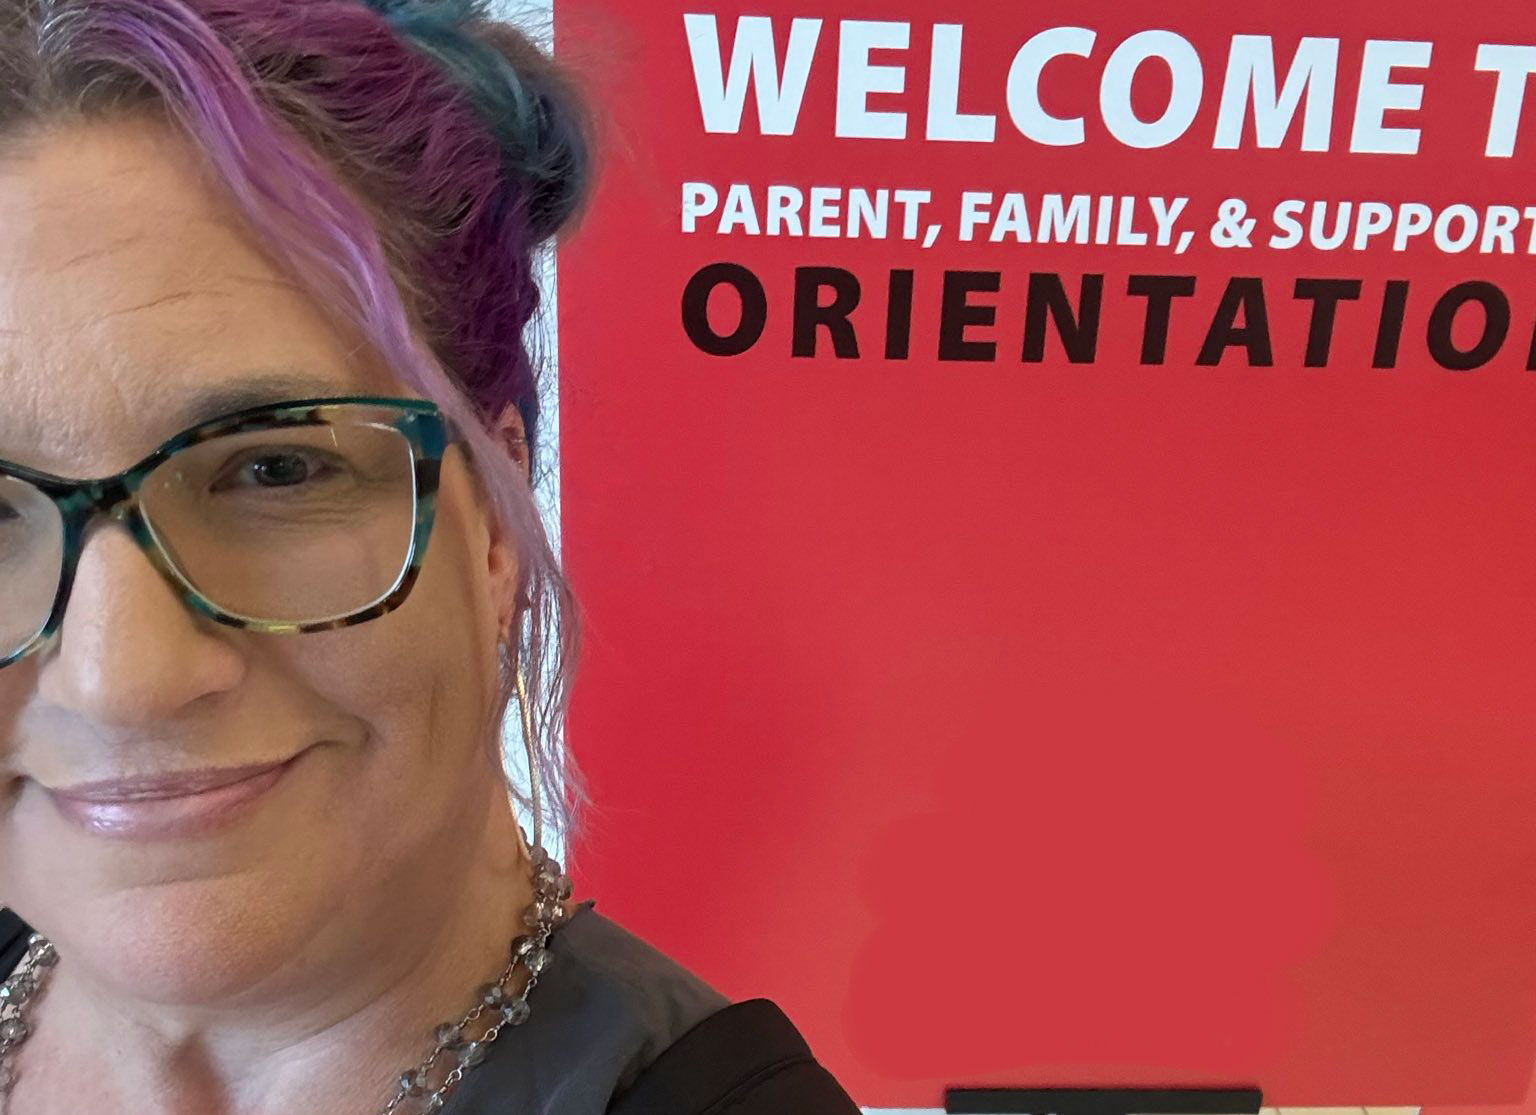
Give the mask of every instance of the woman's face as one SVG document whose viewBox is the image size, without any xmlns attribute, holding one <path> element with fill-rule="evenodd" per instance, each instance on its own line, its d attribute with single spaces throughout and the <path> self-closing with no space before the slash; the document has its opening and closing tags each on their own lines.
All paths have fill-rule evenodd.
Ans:
<svg viewBox="0 0 1536 1115">
<path fill-rule="evenodd" d="M 366 624 L 310 635 L 264 635 L 221 626 L 189 612 L 120 525 L 100 520 L 88 536 L 61 633 L 43 650 L 0 670 L 0 899 L 55 940 L 66 960 L 143 997 L 181 1003 L 277 993 L 296 956 L 324 963 L 365 960 L 371 942 L 416 910 L 443 911 L 506 796 L 480 728 L 495 685 L 498 624 L 516 568 L 479 504 L 463 457 L 453 448 L 445 461 L 436 523 L 421 579 L 400 609 Z M 82 127 L 39 139 L 0 167 L 0 457 L 72 478 L 114 474 L 184 427 L 205 396 L 274 373 L 303 378 L 273 399 L 335 393 L 411 394 L 257 251 L 182 143 L 160 124 L 149 120 Z M 288 761 L 273 785 L 214 828 L 183 835 L 106 833 L 70 818 L 48 791 L 91 782 Z"/>
</svg>

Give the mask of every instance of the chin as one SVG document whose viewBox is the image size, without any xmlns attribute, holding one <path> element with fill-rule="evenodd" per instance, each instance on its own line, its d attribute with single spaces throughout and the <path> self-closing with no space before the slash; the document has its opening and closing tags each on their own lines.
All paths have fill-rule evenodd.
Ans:
<svg viewBox="0 0 1536 1115">
<path fill-rule="evenodd" d="M 323 928 L 329 912 L 319 898 L 327 888 L 308 887 L 292 876 L 277 880 L 258 872 L 193 879 L 130 888 L 82 898 L 53 914 L 64 923 L 52 934 L 64 964 L 80 963 L 126 998 L 165 1005 L 233 1007 L 291 996 L 303 979 L 294 960 Z"/>
</svg>

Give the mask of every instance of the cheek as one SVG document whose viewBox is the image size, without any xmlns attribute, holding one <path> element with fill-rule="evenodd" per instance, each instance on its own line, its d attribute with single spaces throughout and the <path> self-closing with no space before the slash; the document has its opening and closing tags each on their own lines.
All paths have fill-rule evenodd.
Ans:
<svg viewBox="0 0 1536 1115">
<path fill-rule="evenodd" d="M 402 611 L 336 634 L 329 647 L 316 647 L 297 668 L 303 671 L 304 685 L 339 712 L 357 722 L 362 740 L 357 759 L 365 769 L 358 776 L 385 792 L 394 789 L 418 799 L 437 796 L 462 779 L 484 741 L 486 715 L 494 696 L 484 682 L 474 645 L 461 631 L 456 634 L 440 622 L 416 623 Z"/>
<path fill-rule="evenodd" d="M 490 728 L 487 721 L 496 697 L 495 611 L 483 570 L 476 571 L 451 511 L 438 522 L 420 577 L 406 601 L 394 611 L 362 625 L 309 636 L 297 636 L 285 644 L 293 656 L 290 664 L 307 688 L 364 726 L 369 741 L 363 757 L 385 785 L 408 789 L 418 798 L 451 796 L 459 787 L 482 778 Z"/>
</svg>

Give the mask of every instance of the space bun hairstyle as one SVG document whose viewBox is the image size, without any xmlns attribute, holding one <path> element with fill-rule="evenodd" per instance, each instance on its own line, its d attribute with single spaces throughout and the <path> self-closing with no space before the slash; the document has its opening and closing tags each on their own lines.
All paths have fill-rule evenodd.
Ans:
<svg viewBox="0 0 1536 1115">
<path fill-rule="evenodd" d="M 571 225 L 587 195 L 591 168 L 588 118 L 570 81 L 534 39 L 513 24 L 495 19 L 481 0 L 0 0 L 0 157 L 21 149 L 41 131 L 147 113 L 164 119 L 190 140 L 264 248 L 342 326 L 362 337 L 399 378 L 435 402 L 465 430 L 470 463 L 490 508 L 517 547 L 520 570 L 517 616 L 500 645 L 501 685 L 486 728 L 497 741 L 513 695 L 516 665 L 526 678 L 543 821 L 567 841 L 577 828 L 587 791 L 562 739 L 579 642 L 578 608 L 556 558 L 518 454 L 526 452 L 535 482 L 545 469 L 540 407 L 542 376 L 529 327 L 541 304 L 536 275 L 541 249 Z M 500 432 L 512 407 L 521 421 L 527 446 L 519 447 Z M 514 789 L 519 804 L 531 810 L 534 794 Z"/>
<path fill-rule="evenodd" d="M 583 117 L 573 110 L 581 103 L 561 71 L 521 31 L 488 17 L 486 0 L 363 0 L 369 7 L 382 14 L 408 43 L 434 61 L 457 81 L 489 130 L 498 140 L 511 177 L 520 181 L 526 196 L 525 216 L 531 236 L 540 241 L 552 236 L 569 222 L 584 199 L 588 181 L 590 148 Z"/>
</svg>

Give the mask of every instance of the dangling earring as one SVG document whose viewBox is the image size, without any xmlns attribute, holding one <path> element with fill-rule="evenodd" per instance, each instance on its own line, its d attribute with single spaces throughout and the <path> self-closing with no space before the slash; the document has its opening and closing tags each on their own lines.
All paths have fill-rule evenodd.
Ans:
<svg viewBox="0 0 1536 1115">
<path fill-rule="evenodd" d="M 531 842 L 524 831 L 524 841 L 530 845 L 530 851 L 542 848 L 542 816 L 540 785 L 540 766 L 535 745 L 531 714 L 525 679 L 521 664 L 517 662 L 514 673 L 515 689 L 520 715 L 524 745 L 527 758 L 532 814 L 533 835 Z"/>
<path fill-rule="evenodd" d="M 542 844 L 541 768 L 535 743 L 528 690 L 519 655 L 514 653 L 512 662 L 515 687 L 528 766 L 533 832 L 531 841 L 520 823 L 517 828 L 532 867 L 535 901 L 524 913 L 524 925 L 543 925 L 542 919 L 549 919 L 552 924 L 560 924 L 568 916 L 562 903 L 572 895 L 572 880 L 564 874 L 560 863 Z M 515 819 L 517 810 L 516 797 L 509 782 L 508 787 L 509 800 Z M 538 941 L 541 949 L 548 933 Z M 512 624 L 503 631 L 509 637 Z"/>
</svg>

